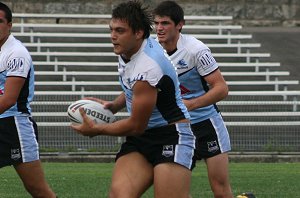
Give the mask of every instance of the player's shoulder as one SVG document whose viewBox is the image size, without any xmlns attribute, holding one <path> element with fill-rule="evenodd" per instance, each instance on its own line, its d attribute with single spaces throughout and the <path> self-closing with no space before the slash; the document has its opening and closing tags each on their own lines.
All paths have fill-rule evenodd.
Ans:
<svg viewBox="0 0 300 198">
<path fill-rule="evenodd" d="M 144 67 L 155 67 L 161 64 L 161 62 L 168 61 L 169 61 L 169 57 L 166 55 L 165 51 L 161 45 L 156 40 L 152 38 L 148 38 L 147 41 L 147 46 L 149 47 L 145 47 L 145 49 L 141 52 L 138 60 L 140 64 L 144 65 Z"/>
<path fill-rule="evenodd" d="M 29 53 L 27 49 L 23 44 L 22 42 L 17 39 L 12 35 L 10 35 L 5 44 L 5 47 L 3 51 L 5 53 L 7 53 L 12 54 L 10 53 L 17 54 L 19 56 L 29 56 Z"/>
<path fill-rule="evenodd" d="M 6 41 L 5 43 L 5 47 L 8 48 L 15 48 L 21 46 L 23 46 L 24 47 L 20 40 L 16 39 L 13 35 L 9 35 L 9 36 Z"/>
<path fill-rule="evenodd" d="M 204 43 L 193 36 L 192 35 L 184 34 L 180 34 L 180 37 L 178 43 L 178 47 L 180 47 L 184 48 L 190 52 L 191 53 L 195 53 L 203 50 L 207 50 L 209 49 Z"/>
<path fill-rule="evenodd" d="M 144 51 L 147 55 L 152 56 L 152 58 L 154 58 L 159 59 L 163 57 L 161 56 L 165 56 L 165 51 L 161 45 L 158 41 L 158 40 L 155 39 L 151 37 L 150 36 L 147 40 L 147 46 Z"/>
</svg>

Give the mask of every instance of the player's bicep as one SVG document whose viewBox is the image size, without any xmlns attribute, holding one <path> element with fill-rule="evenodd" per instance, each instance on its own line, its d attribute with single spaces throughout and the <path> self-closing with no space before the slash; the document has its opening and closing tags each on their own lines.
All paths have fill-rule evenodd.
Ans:
<svg viewBox="0 0 300 198">
<path fill-rule="evenodd" d="M 16 102 L 17 99 L 24 84 L 26 80 L 25 78 L 21 77 L 7 77 L 5 85 L 5 92 L 4 97 L 5 95 L 6 99 L 13 100 Z"/>
<path fill-rule="evenodd" d="M 144 81 L 139 81 L 137 82 L 136 82 L 133 89 L 133 93 L 132 108 L 131 117 L 136 121 L 138 126 L 137 127 L 142 129 L 144 130 L 147 126 L 149 119 L 156 104 L 157 94 L 157 89 L 149 84 L 148 82 Z"/>
<path fill-rule="evenodd" d="M 5 84 L 4 94 L 2 96 L 1 94 L 0 102 L 1 104 L 0 109 L 0 113 L 2 113 L 8 109 L 15 104 L 19 96 L 21 90 L 24 84 L 26 79 L 21 77 L 7 77 Z"/>
<path fill-rule="evenodd" d="M 204 77 L 205 81 L 210 85 L 214 87 L 215 86 L 222 85 L 226 86 L 226 82 L 221 73 L 219 69 L 217 69 L 210 74 Z"/>
</svg>

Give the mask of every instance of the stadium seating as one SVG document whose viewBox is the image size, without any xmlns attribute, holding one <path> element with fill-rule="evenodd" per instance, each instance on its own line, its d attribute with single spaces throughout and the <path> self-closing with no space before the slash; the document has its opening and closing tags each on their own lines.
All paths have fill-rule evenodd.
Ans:
<svg viewBox="0 0 300 198">
<path fill-rule="evenodd" d="M 88 96 L 94 96 L 109 100 L 113 100 L 121 91 L 118 81 L 117 64 L 117 56 L 113 53 L 107 22 L 111 16 L 107 15 L 45 14 L 26 14 L 18 13 L 13 16 L 17 19 L 13 26 L 13 34 L 22 41 L 31 53 L 36 71 L 36 85 L 35 100 L 32 104 L 34 117 L 38 122 L 40 129 L 40 137 L 41 147 L 62 150 L 74 149 L 79 150 L 85 150 L 94 149 L 104 151 L 116 151 L 118 145 L 122 142 L 123 138 L 103 137 L 96 137 L 90 140 L 75 133 L 68 127 L 69 123 L 66 113 L 68 105 L 73 101 Z M 262 46 L 252 41 L 252 35 L 237 32 L 243 27 L 236 25 L 231 25 L 232 16 L 186 16 L 187 23 L 182 32 L 190 33 L 207 44 L 211 49 L 230 88 L 229 96 L 225 100 L 218 103 L 230 132 L 233 151 L 265 151 L 269 148 L 296 151 L 300 151 L 300 135 L 299 131 L 300 123 L 299 105 L 300 101 L 299 81 L 290 79 L 288 71 L 282 71 L 279 62 L 272 62 L 271 54 L 257 50 Z M 125 110 L 117 114 L 118 119 L 128 115 Z"/>
</svg>

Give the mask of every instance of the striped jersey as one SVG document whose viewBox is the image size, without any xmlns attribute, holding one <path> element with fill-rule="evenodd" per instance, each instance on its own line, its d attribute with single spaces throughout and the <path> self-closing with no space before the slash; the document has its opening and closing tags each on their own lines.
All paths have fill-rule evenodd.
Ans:
<svg viewBox="0 0 300 198">
<path fill-rule="evenodd" d="M 144 40 L 138 52 L 133 55 L 128 63 L 125 63 L 121 56 L 119 56 L 119 64 L 118 69 L 120 76 L 119 80 L 124 91 L 126 99 L 126 104 L 128 112 L 131 113 L 131 109 L 133 93 L 133 86 L 138 81 L 147 81 L 152 86 L 157 88 L 158 92 L 156 105 L 149 120 L 147 128 L 151 128 L 163 126 L 185 118 L 189 119 L 190 117 L 188 112 L 181 98 L 181 93 L 179 87 L 179 83 L 176 72 L 168 56 L 159 43 L 152 38 L 149 38 Z"/>
<path fill-rule="evenodd" d="M 34 70 L 31 57 L 28 51 L 25 47 L 19 40 L 15 39 L 13 35 L 10 35 L 4 44 L 2 45 L 0 53 L 0 98 L 5 92 L 5 84 L 7 77 L 15 76 L 19 77 L 26 78 L 26 80 L 17 100 L 16 104 L 9 109 L 4 112 L 5 113 L 0 114 L 0 118 L 19 115 L 24 114 L 30 115 L 31 113 L 30 103 L 33 99 L 34 93 Z"/>
<path fill-rule="evenodd" d="M 180 37 L 177 43 L 177 50 L 170 57 L 177 70 L 178 75 L 180 83 L 180 87 L 183 99 L 189 99 L 198 97 L 205 94 L 209 89 L 208 84 L 203 78 L 218 69 L 218 65 L 211 53 L 210 49 L 203 43 L 197 39 L 189 35 L 180 34 Z M 209 105 L 209 106 L 196 109 L 190 111 L 191 119 L 192 124 L 205 120 L 218 113 L 217 105 Z"/>
</svg>

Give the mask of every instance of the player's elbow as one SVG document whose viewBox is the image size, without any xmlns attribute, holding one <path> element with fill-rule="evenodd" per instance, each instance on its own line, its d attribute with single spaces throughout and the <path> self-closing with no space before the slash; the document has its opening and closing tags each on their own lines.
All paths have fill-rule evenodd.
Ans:
<svg viewBox="0 0 300 198">
<path fill-rule="evenodd" d="M 3 107 L 4 111 L 5 111 L 12 107 L 12 106 L 16 104 L 16 101 L 14 100 L 3 100 L 5 101 L 1 102 L 1 106 Z"/>
<path fill-rule="evenodd" d="M 225 84 L 224 89 L 224 98 L 226 98 L 228 96 L 229 92 L 229 88 L 227 84 Z"/>
<path fill-rule="evenodd" d="M 142 126 L 136 126 L 132 129 L 132 133 L 136 136 L 142 135 L 146 129 L 146 127 Z"/>
<path fill-rule="evenodd" d="M 132 135 L 137 136 L 142 135 L 146 129 L 147 127 L 147 121 L 146 123 L 139 121 L 134 121 L 132 125 L 131 130 Z"/>
<path fill-rule="evenodd" d="M 221 90 L 219 95 L 221 100 L 224 99 L 228 96 L 229 92 L 229 88 L 227 84 L 223 84 L 220 90 Z"/>
</svg>

